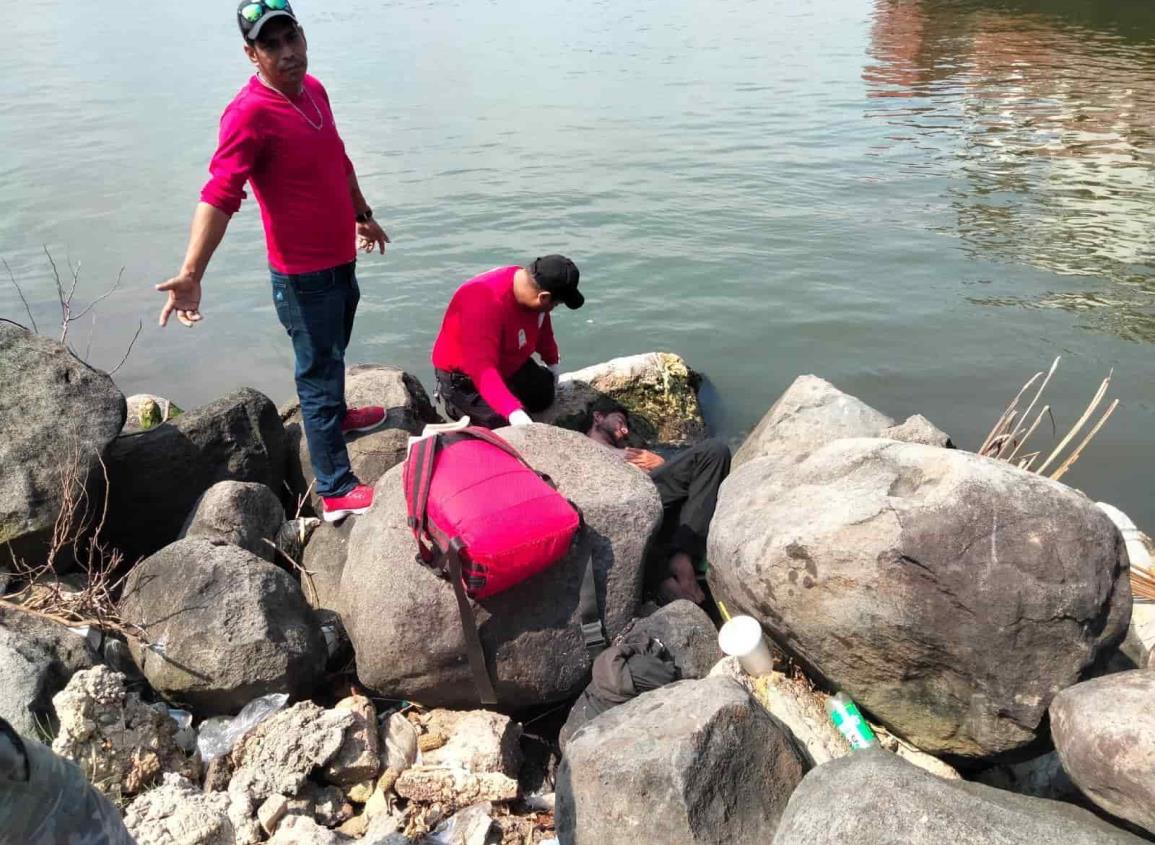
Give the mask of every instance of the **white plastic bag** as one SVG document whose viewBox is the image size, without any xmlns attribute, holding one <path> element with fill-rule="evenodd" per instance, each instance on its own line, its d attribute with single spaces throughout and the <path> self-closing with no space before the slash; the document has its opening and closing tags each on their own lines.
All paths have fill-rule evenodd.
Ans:
<svg viewBox="0 0 1155 845">
<path fill-rule="evenodd" d="M 485 802 L 467 807 L 439 825 L 425 841 L 425 845 L 484 845 L 493 823 L 491 815 L 493 809 L 491 803 Z"/>
<path fill-rule="evenodd" d="M 234 717 L 216 717 L 202 722 L 197 740 L 197 747 L 204 762 L 208 762 L 232 750 L 238 740 L 272 714 L 285 707 L 289 698 L 288 694 L 279 693 L 259 697 L 251 701 Z"/>
</svg>

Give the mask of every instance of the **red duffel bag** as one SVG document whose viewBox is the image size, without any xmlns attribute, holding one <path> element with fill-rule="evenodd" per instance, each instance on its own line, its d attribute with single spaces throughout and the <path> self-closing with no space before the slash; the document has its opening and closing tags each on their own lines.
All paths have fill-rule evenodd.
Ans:
<svg viewBox="0 0 1155 845">
<path fill-rule="evenodd" d="M 457 599 L 468 657 L 483 704 L 497 703 L 469 598 L 482 599 L 501 593 L 561 560 L 570 550 L 583 524 L 580 510 L 560 494 L 549 477 L 535 471 L 511 445 L 487 429 L 470 427 L 424 437 L 412 444 L 405 463 L 403 478 L 408 510 L 408 523 L 417 541 L 418 559 L 452 584 Z M 592 658 L 606 646 L 596 595 L 591 559 L 586 559 L 580 601 L 582 637 Z"/>
</svg>

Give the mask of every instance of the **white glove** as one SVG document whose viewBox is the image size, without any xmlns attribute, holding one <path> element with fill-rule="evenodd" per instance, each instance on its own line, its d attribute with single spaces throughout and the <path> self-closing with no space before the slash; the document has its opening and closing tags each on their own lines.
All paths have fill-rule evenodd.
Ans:
<svg viewBox="0 0 1155 845">
<path fill-rule="evenodd" d="M 555 389 L 558 384 L 560 373 L 560 361 L 553 364 L 547 365 L 547 369 L 552 373 Z"/>
<path fill-rule="evenodd" d="M 534 422 L 527 413 L 522 409 L 518 409 L 511 413 L 508 418 L 509 423 L 513 426 L 521 426 L 530 425 Z"/>
</svg>

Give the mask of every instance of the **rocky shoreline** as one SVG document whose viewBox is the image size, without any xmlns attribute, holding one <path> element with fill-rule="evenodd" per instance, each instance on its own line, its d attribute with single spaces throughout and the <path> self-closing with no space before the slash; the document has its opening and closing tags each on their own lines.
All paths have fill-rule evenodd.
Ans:
<svg viewBox="0 0 1155 845">
<path fill-rule="evenodd" d="M 684 600 L 657 609 L 644 593 L 644 572 L 663 513 L 651 481 L 572 429 L 596 395 L 609 395 L 626 405 L 649 441 L 675 449 L 706 437 L 693 369 L 670 352 L 637 355 L 562 376 L 558 401 L 536 425 L 500 432 L 582 509 L 588 527 L 581 546 L 547 572 L 475 606 L 500 704 L 478 710 L 451 589 L 415 560 L 400 478 L 408 438 L 439 419 L 420 380 L 392 366 L 363 364 L 348 370 L 348 401 L 386 407 L 386 427 L 349 440 L 354 471 L 377 491 L 374 510 L 334 526 L 317 521 L 300 415 L 249 388 L 187 411 L 158 396 L 124 397 L 111 379 L 49 340 L 0 323 L 0 715 L 30 744 L 42 741 L 118 808 L 102 841 L 145 845 L 365 844 L 372 845 L 795 843 L 1122 843 L 1155 841 L 1153 607 L 1132 597 L 1127 545 L 1110 512 L 1067 485 L 961 449 L 925 417 L 897 421 L 815 376 L 799 376 L 736 452 L 710 531 L 708 586 L 730 613 L 755 617 L 776 647 L 776 672 L 753 678 L 717 649 L 717 618 Z M 601 714 L 569 709 L 591 680 L 576 604 L 587 551 L 592 555 L 607 632 L 617 643 L 660 642 L 674 681 L 630 695 Z M 834 689 L 853 696 L 878 730 L 880 747 L 852 753 L 822 709 Z M 0 842 L 54 842 L 30 795 L 0 788 Z M 0 734 L 0 787 L 18 783 Z"/>
</svg>

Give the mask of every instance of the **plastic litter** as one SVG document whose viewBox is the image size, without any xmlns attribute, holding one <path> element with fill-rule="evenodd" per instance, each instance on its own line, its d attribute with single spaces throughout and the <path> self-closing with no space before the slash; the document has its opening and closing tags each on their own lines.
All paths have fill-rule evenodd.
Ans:
<svg viewBox="0 0 1155 845">
<path fill-rule="evenodd" d="M 435 436 L 436 434 L 464 429 L 470 425 L 470 418 L 467 416 L 463 416 L 459 420 L 440 424 L 435 423 L 427 424 L 420 435 L 410 436 L 407 441 L 407 452 L 417 442 L 423 439 Z"/>
<path fill-rule="evenodd" d="M 388 715 L 384 728 L 383 735 L 385 747 L 386 766 L 400 773 L 414 765 L 418 756 L 418 737 L 416 729 L 400 712 Z"/>
<path fill-rule="evenodd" d="M 526 809 L 536 812 L 554 812 L 555 808 L 555 792 L 538 792 L 529 795 L 524 798 L 522 803 Z"/>
<path fill-rule="evenodd" d="M 446 821 L 440 824 L 425 841 L 426 845 L 484 845 L 493 823 L 491 816 L 493 807 L 489 801 L 464 808 Z"/>
<path fill-rule="evenodd" d="M 283 692 L 259 697 L 251 701 L 234 717 L 215 717 L 202 723 L 196 742 L 196 746 L 204 762 L 208 762 L 232 750 L 239 739 L 271 715 L 287 705 L 289 696 Z"/>
<path fill-rule="evenodd" d="M 749 676 L 756 677 L 769 674 L 774 670 L 773 658 L 759 622 L 752 617 L 743 615 L 733 617 L 723 625 L 718 634 L 719 647 L 727 655 L 737 657 L 742 668 Z"/>
<path fill-rule="evenodd" d="M 177 731 L 173 738 L 185 753 L 191 754 L 196 748 L 197 740 L 197 733 L 192 726 L 193 717 L 191 713 L 182 709 L 167 708 L 167 713 L 177 725 Z"/>
<path fill-rule="evenodd" d="M 89 646 L 94 650 L 99 651 L 102 637 L 101 631 L 90 626 L 86 625 L 77 627 L 68 627 L 67 630 L 76 635 L 86 640 Z"/>
<path fill-rule="evenodd" d="M 7 722 L 0 718 L 0 842 L 29 845 L 135 845 L 114 805 L 90 785 L 78 768 L 40 743 L 19 737 Z"/>
<path fill-rule="evenodd" d="M 825 708 L 828 715 L 835 726 L 855 751 L 865 749 L 878 744 L 877 738 L 852 699 L 844 693 L 840 692 L 827 700 Z"/>
</svg>

